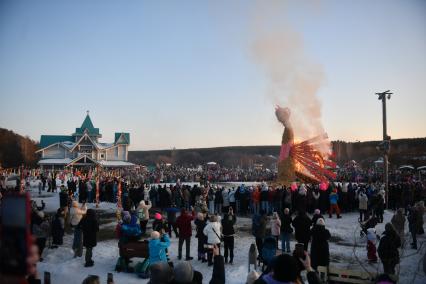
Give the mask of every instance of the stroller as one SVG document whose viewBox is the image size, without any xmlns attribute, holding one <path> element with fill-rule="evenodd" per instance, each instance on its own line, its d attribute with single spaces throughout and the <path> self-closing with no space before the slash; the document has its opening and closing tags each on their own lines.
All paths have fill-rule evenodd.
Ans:
<svg viewBox="0 0 426 284">
<path fill-rule="evenodd" d="M 262 249 L 261 256 L 262 267 L 262 271 L 265 271 L 265 266 L 266 268 L 270 266 L 273 259 L 276 255 L 277 250 L 276 245 L 276 240 L 274 237 L 270 236 L 266 238 L 265 238 Z"/>
<path fill-rule="evenodd" d="M 361 229 L 360 233 L 360 237 L 365 237 L 367 234 L 367 230 L 370 228 L 375 228 L 375 227 L 378 223 L 378 218 L 377 218 L 373 215 L 371 215 L 367 220 L 363 222 L 359 221 L 359 222 Z"/>
</svg>

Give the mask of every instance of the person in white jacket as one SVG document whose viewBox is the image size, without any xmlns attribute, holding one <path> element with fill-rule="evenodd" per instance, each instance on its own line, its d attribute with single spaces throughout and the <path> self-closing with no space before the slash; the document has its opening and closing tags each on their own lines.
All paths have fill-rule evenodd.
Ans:
<svg viewBox="0 0 426 284">
<path fill-rule="evenodd" d="M 277 212 L 273 212 L 272 218 L 270 222 L 271 228 L 271 234 L 276 240 L 276 246 L 278 250 L 278 242 L 280 234 L 281 221 L 279 217 Z"/>
<path fill-rule="evenodd" d="M 213 251 L 212 249 L 214 245 L 218 245 L 216 246 L 219 247 L 219 251 L 220 251 L 220 247 L 222 232 L 222 228 L 221 224 L 216 215 L 211 215 L 208 223 L 203 230 L 203 234 L 207 237 L 208 249 L 208 265 L 211 266 L 213 265 Z"/>
<path fill-rule="evenodd" d="M 81 220 L 86 213 L 87 211 L 87 207 L 85 203 L 84 202 L 80 208 L 79 209 L 79 205 L 77 201 L 73 201 L 72 206 L 70 210 L 70 221 L 71 225 L 74 229 L 74 236 L 72 248 L 74 252 L 74 257 L 81 257 L 82 255 L 82 232 L 80 227 L 79 224 Z"/>
<path fill-rule="evenodd" d="M 137 208 L 138 216 L 140 224 L 142 234 L 145 234 L 146 232 L 146 228 L 149 218 L 149 210 L 152 206 L 151 202 L 149 201 L 141 200 Z"/>
<path fill-rule="evenodd" d="M 368 220 L 368 216 L 366 216 L 368 208 L 368 198 L 364 191 L 361 189 L 359 189 L 358 193 L 359 209 L 359 221 L 361 222 L 366 221 L 367 218 Z"/>
</svg>

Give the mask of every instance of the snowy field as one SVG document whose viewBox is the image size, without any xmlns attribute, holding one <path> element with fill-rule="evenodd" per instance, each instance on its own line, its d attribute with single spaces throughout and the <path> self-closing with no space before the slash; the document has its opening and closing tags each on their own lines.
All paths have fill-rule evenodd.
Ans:
<svg viewBox="0 0 426 284">
<path fill-rule="evenodd" d="M 112 238 L 116 222 L 113 216 L 115 205 L 108 203 L 101 203 L 100 208 L 96 209 L 101 218 L 101 232 L 104 240 L 100 241 L 93 251 L 94 267 L 84 268 L 84 252 L 82 258 L 73 258 L 73 252 L 71 248 L 72 235 L 64 235 L 64 245 L 56 249 L 46 248 L 43 254 L 44 261 L 38 264 L 38 270 L 42 278 L 44 271 L 50 271 L 52 283 L 81 283 L 83 279 L 89 275 L 99 275 L 102 283 L 106 283 L 107 273 L 111 271 L 114 275 L 115 283 L 145 283 L 149 281 L 138 278 L 135 274 L 113 272 L 118 257 L 117 240 Z M 358 222 L 357 223 L 358 214 L 354 213 L 343 214 L 343 219 L 325 217 L 326 227 L 330 230 L 332 237 L 330 244 L 331 266 L 359 270 L 366 270 L 380 274 L 383 270 L 381 263 L 370 265 L 367 261 L 366 240 L 360 238 Z M 250 234 L 251 222 L 249 218 L 237 218 L 234 265 L 226 265 L 226 283 L 237 284 L 245 283 L 248 269 L 247 259 L 249 246 L 255 240 Z M 426 278 L 422 270 L 422 258 L 426 250 L 426 237 L 423 235 L 418 238 L 419 250 L 412 250 L 407 240 L 404 247 L 401 251 L 401 262 L 397 269 L 399 273 L 399 283 L 426 283 Z M 196 260 L 197 240 L 194 236 L 191 241 L 191 255 L 195 258 L 192 262 L 194 268 L 202 273 L 204 277 L 204 283 L 208 283 L 211 277 L 212 268 Z M 46 203 L 46 212 L 54 212 L 59 206 L 59 198 L 57 193 L 49 193 L 43 192 L 43 197 L 39 198 L 35 187 L 32 193 L 33 199 L 39 202 L 42 198 Z M 177 261 L 177 240 L 173 235 L 169 252 L 172 261 Z M 390 221 L 393 214 L 391 211 L 385 211 L 385 223 L 379 224 L 376 228 L 380 235 L 384 230 L 384 224 Z M 133 265 L 137 263 L 140 259 L 133 259 Z M 293 240 L 290 246 L 294 247 L 295 241 Z M 89 208 L 95 206 L 90 203 Z M 409 238 L 408 233 L 405 240 Z"/>
</svg>

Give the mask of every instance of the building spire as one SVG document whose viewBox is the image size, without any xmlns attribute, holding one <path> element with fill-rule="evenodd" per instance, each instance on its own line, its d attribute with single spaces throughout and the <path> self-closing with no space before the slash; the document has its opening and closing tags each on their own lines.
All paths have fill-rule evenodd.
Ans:
<svg viewBox="0 0 426 284">
<path fill-rule="evenodd" d="M 87 115 L 89 115 L 89 110 L 86 111 Z"/>
</svg>

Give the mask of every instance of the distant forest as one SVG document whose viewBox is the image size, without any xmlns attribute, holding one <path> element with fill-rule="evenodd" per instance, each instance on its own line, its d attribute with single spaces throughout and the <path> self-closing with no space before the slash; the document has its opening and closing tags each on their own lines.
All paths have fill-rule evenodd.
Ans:
<svg viewBox="0 0 426 284">
<path fill-rule="evenodd" d="M 134 163 L 148 166 L 152 166 L 161 163 L 169 163 L 192 167 L 214 161 L 226 167 L 250 167 L 256 164 L 263 164 L 265 167 L 272 168 L 276 165 L 276 159 L 279 154 L 280 146 L 241 146 L 193 149 L 182 149 L 143 151 L 129 151 L 129 161 Z M 27 166 L 36 166 L 39 157 L 35 152 L 38 148 L 38 143 L 28 137 L 24 137 L 4 128 L 0 128 L 0 166 L 5 168 L 12 167 L 17 167 L 23 164 Z M 380 141 L 357 142 L 332 141 L 333 150 L 336 156 L 335 160 L 340 166 L 348 161 L 353 160 L 359 162 L 363 166 L 369 166 L 380 157 L 380 153 L 376 148 Z M 397 139 L 391 141 L 390 162 L 392 167 L 408 164 L 416 166 L 421 166 L 426 165 L 426 138 L 413 138 L 409 139 Z"/>
<path fill-rule="evenodd" d="M 276 159 L 279 154 L 280 146 L 237 146 L 233 147 L 203 148 L 196 149 L 140 151 L 129 151 L 129 160 L 134 163 L 146 165 L 154 165 L 160 163 L 169 163 L 182 165 L 190 167 L 211 162 L 215 162 L 226 167 L 249 167 L 255 164 L 262 164 L 266 167 L 273 168 L 276 163 Z M 333 152 L 336 154 L 335 160 L 340 166 L 349 160 L 354 160 L 365 166 L 369 166 L 382 155 L 376 148 L 381 141 L 356 142 L 332 141 Z M 391 141 L 390 161 L 392 166 L 399 166 L 403 164 L 410 164 L 416 166 L 426 165 L 426 138 L 413 138 L 411 139 L 399 139 Z"/>
<path fill-rule="evenodd" d="M 28 137 L 24 137 L 9 130 L 0 127 L 0 166 L 4 168 L 17 167 L 21 166 L 23 164 L 27 166 L 36 166 L 38 158 L 37 154 L 34 152 L 38 150 L 38 143 L 32 140 Z"/>
</svg>

